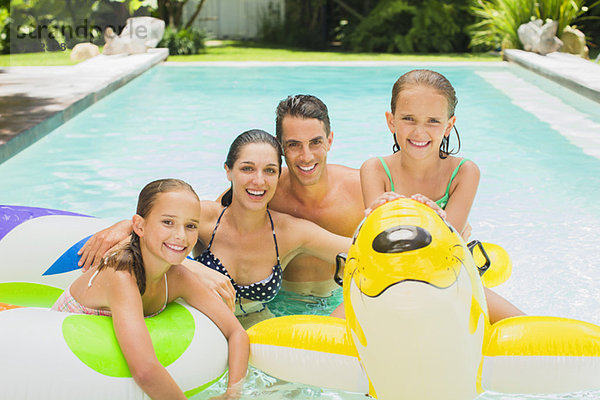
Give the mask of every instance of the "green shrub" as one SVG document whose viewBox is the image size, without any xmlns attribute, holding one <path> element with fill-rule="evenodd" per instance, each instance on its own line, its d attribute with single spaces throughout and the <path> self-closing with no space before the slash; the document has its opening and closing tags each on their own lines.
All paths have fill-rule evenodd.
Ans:
<svg viewBox="0 0 600 400">
<path fill-rule="evenodd" d="M 169 49 L 169 55 L 188 55 L 200 53 L 205 47 L 204 42 L 206 38 L 206 34 L 202 31 L 187 29 L 183 29 L 177 30 L 170 27 L 166 27 L 162 40 L 159 42 L 158 47 L 165 47 Z"/>
<path fill-rule="evenodd" d="M 419 52 L 462 52 L 468 50 L 469 37 L 466 31 L 466 26 L 473 21 L 468 12 L 468 6 L 467 1 L 458 1 L 450 2 L 435 0 L 425 0 L 412 21 L 413 25 L 408 34 L 409 39 L 415 48 L 414 51 Z"/>
<path fill-rule="evenodd" d="M 378 52 L 394 52 L 400 49 L 407 51 L 412 47 L 406 37 L 412 25 L 412 20 L 415 16 L 417 12 L 417 7 L 409 4 L 404 0 L 382 0 L 361 23 L 357 26 L 355 30 L 348 35 L 347 42 L 348 47 L 355 51 Z"/>
<path fill-rule="evenodd" d="M 8 7 L 0 6 L 0 54 L 8 54 L 10 49 L 10 33 L 9 26 L 10 17 Z"/>
<path fill-rule="evenodd" d="M 600 45 L 600 1 L 591 1 L 587 0 L 585 5 L 590 9 L 585 15 L 578 20 L 578 26 L 585 34 L 587 38 L 591 53 L 596 54 Z"/>
<path fill-rule="evenodd" d="M 545 20 L 549 18 L 558 22 L 558 30 L 559 34 L 567 25 L 572 25 L 589 9 L 584 6 L 586 0 L 475 0 L 470 10 L 478 21 L 468 28 L 471 35 L 471 46 L 483 49 L 512 48 L 521 48 L 521 44 L 518 38 L 517 30 L 520 25 L 535 19 Z"/>
<path fill-rule="evenodd" d="M 281 20 L 279 7 L 271 4 L 265 9 L 260 17 L 259 35 L 259 41 L 265 43 L 291 47 L 295 47 L 315 49 L 323 49 L 327 47 L 328 34 L 327 31 L 327 17 L 324 7 L 326 1 L 322 0 L 314 0 L 292 1 L 287 0 L 285 4 L 285 10 L 284 21 Z"/>
<path fill-rule="evenodd" d="M 364 20 L 348 36 L 347 45 L 351 50 L 359 51 L 400 52 L 404 53 L 423 52 L 461 52 L 467 50 L 469 38 L 464 28 L 473 21 L 468 12 L 468 0 L 443 1 L 439 0 L 382 0 Z"/>
</svg>

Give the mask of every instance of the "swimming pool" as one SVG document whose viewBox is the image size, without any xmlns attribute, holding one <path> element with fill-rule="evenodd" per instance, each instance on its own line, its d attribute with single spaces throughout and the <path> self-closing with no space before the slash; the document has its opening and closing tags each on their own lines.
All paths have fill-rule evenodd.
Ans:
<svg viewBox="0 0 600 400">
<path fill-rule="evenodd" d="M 254 127 L 274 132 L 274 111 L 278 101 L 290 94 L 309 93 L 320 97 L 328 105 L 335 137 L 329 161 L 358 168 L 366 158 L 391 152 L 392 141 L 383 114 L 388 109 L 392 83 L 403 73 L 416 66 L 401 64 L 378 66 L 159 66 L 149 71 L 75 117 L 21 153 L 0 165 L 0 204 L 16 204 L 63 209 L 114 219 L 128 218 L 134 209 L 137 194 L 143 185 L 153 179 L 170 176 L 181 178 L 191 183 L 202 198 L 214 199 L 228 186 L 222 165 L 230 142 L 238 133 Z M 514 65 L 492 63 L 485 65 L 442 65 L 428 66 L 448 76 L 458 93 L 457 124 L 462 140 L 461 156 L 472 159 L 480 166 L 482 178 L 470 219 L 474 238 L 504 245 L 513 260 L 513 277 L 497 290 L 529 314 L 566 316 L 600 324 L 600 291 L 594 281 L 600 272 L 598 237 L 600 233 L 600 146 L 594 137 L 600 130 L 599 105 Z M 314 397 L 351 399 L 352 395 L 275 382 L 254 370 L 251 391 L 268 391 L 266 398 Z M 326 313 L 331 305 L 315 305 L 316 312 Z M 485 393 L 484 399 L 516 398 Z"/>
</svg>

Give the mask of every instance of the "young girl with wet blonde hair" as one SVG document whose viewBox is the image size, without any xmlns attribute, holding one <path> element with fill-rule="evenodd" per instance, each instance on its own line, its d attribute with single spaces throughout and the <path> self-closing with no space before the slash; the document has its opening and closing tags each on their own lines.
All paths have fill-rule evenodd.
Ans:
<svg viewBox="0 0 600 400">
<path fill-rule="evenodd" d="M 429 70 L 413 70 L 399 77 L 392 88 L 391 110 L 385 113 L 388 127 L 394 138 L 393 154 L 382 157 L 374 157 L 364 162 L 360 170 L 363 199 L 367 212 L 381 204 L 401 196 L 412 197 L 439 211 L 462 236 L 466 240 L 470 234 L 470 227 L 467 220 L 478 187 L 480 175 L 479 169 L 473 161 L 454 156 L 460 148 L 460 140 L 455 126 L 456 122 L 455 109 L 458 101 L 453 86 L 442 74 Z M 507 301 L 487 288 L 486 290 L 491 322 L 523 313 Z M 449 149 L 450 138 L 453 128 L 458 138 L 458 150 Z"/>
<path fill-rule="evenodd" d="M 54 310 L 86 314 L 112 316 L 115 334 L 133 378 L 143 391 L 153 399 L 185 399 L 184 394 L 157 358 L 144 319 L 162 312 L 169 303 L 180 297 L 210 318 L 219 328 L 227 339 L 229 346 L 229 380 L 226 398 L 237 396 L 242 380 L 246 373 L 249 351 L 249 341 L 246 333 L 231 311 L 220 298 L 207 289 L 193 273 L 181 264 L 196 244 L 201 210 L 200 200 L 189 184 L 176 179 L 162 179 L 150 183 L 143 188 L 139 196 L 136 215 L 132 218 L 133 230 L 130 241 L 121 245 L 104 259 L 97 268 L 92 268 L 82 274 L 61 296 L 53 306 Z"/>
</svg>

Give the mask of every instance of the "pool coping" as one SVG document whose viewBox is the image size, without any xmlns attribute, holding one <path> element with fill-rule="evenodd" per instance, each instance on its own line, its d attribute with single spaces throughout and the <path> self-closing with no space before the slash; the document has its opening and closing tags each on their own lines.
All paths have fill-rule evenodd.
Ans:
<svg viewBox="0 0 600 400">
<path fill-rule="evenodd" d="M 506 65 L 506 61 L 274 61 L 270 62 L 264 61 L 197 61 L 189 62 L 165 61 L 163 65 L 176 67 L 197 66 L 245 67 L 288 67 L 311 66 L 352 67 L 358 67 L 362 66 L 366 67 L 389 66 L 483 66 L 496 67 L 500 65 Z"/>
<path fill-rule="evenodd" d="M 548 54 L 544 56 L 536 53 L 513 49 L 508 49 L 504 51 L 503 58 L 507 61 L 512 62 L 521 66 L 558 83 L 596 102 L 600 103 L 600 64 L 582 58 L 572 54 L 556 52 Z"/>
<path fill-rule="evenodd" d="M 26 148 L 90 106 L 143 73 L 168 57 L 168 48 L 150 49 L 144 54 L 106 56 L 101 54 L 91 59 L 72 66 L 44 67 L 0 67 L 0 73 L 6 73 L 12 79 L 0 94 L 5 98 L 23 96 L 25 105 L 21 109 L 24 118 L 8 121 L 4 136 L 9 138 L 5 143 L 0 143 L 0 164 Z M 41 114 L 41 118 L 36 118 L 35 114 Z M 38 123 L 35 119 L 41 119 Z"/>
</svg>

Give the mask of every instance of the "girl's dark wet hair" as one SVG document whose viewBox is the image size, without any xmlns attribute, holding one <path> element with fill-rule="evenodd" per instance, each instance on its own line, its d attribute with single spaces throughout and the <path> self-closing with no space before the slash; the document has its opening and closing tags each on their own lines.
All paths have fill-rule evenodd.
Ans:
<svg viewBox="0 0 600 400">
<path fill-rule="evenodd" d="M 423 70 L 413 70 L 406 73 L 399 78 L 395 83 L 392 90 L 391 107 L 392 114 L 394 114 L 396 109 L 397 100 L 402 90 L 406 89 L 410 86 L 424 86 L 432 88 L 440 92 L 446 99 L 448 103 L 448 117 L 451 118 L 455 113 L 455 109 L 458 102 L 455 91 L 452 85 L 445 76 L 439 73 L 431 70 L 421 69 Z M 460 149 L 460 137 L 456 126 L 454 126 L 458 141 L 458 149 L 449 150 L 449 136 L 443 138 L 440 147 L 439 154 L 440 158 L 447 158 L 449 155 L 458 153 Z M 394 142 L 393 149 L 394 153 L 400 150 L 394 132 Z"/>
<path fill-rule="evenodd" d="M 276 151 L 279 170 L 279 174 L 281 174 L 282 158 L 282 150 L 280 144 L 274 136 L 262 130 L 254 129 L 242 133 L 232 142 L 226 159 L 225 164 L 231 171 L 235 163 L 238 159 L 242 148 L 247 144 L 260 143 L 270 144 Z M 221 197 L 221 204 L 224 206 L 228 206 L 232 203 L 233 192 L 232 187 Z"/>
<path fill-rule="evenodd" d="M 116 270 L 124 270 L 129 272 L 135 276 L 140 294 L 143 295 L 146 288 L 146 280 L 145 271 L 140 248 L 140 237 L 134 232 L 132 232 L 130 241 L 121 247 L 111 255 L 103 259 L 99 265 L 98 270 L 102 270 L 106 267 L 114 268 Z M 187 183 L 178 179 L 169 178 L 154 181 L 146 185 L 139 194 L 136 213 L 144 219 L 151 211 L 158 195 L 162 193 L 187 190 L 193 194 L 200 201 L 197 195 L 191 186 Z"/>
</svg>

